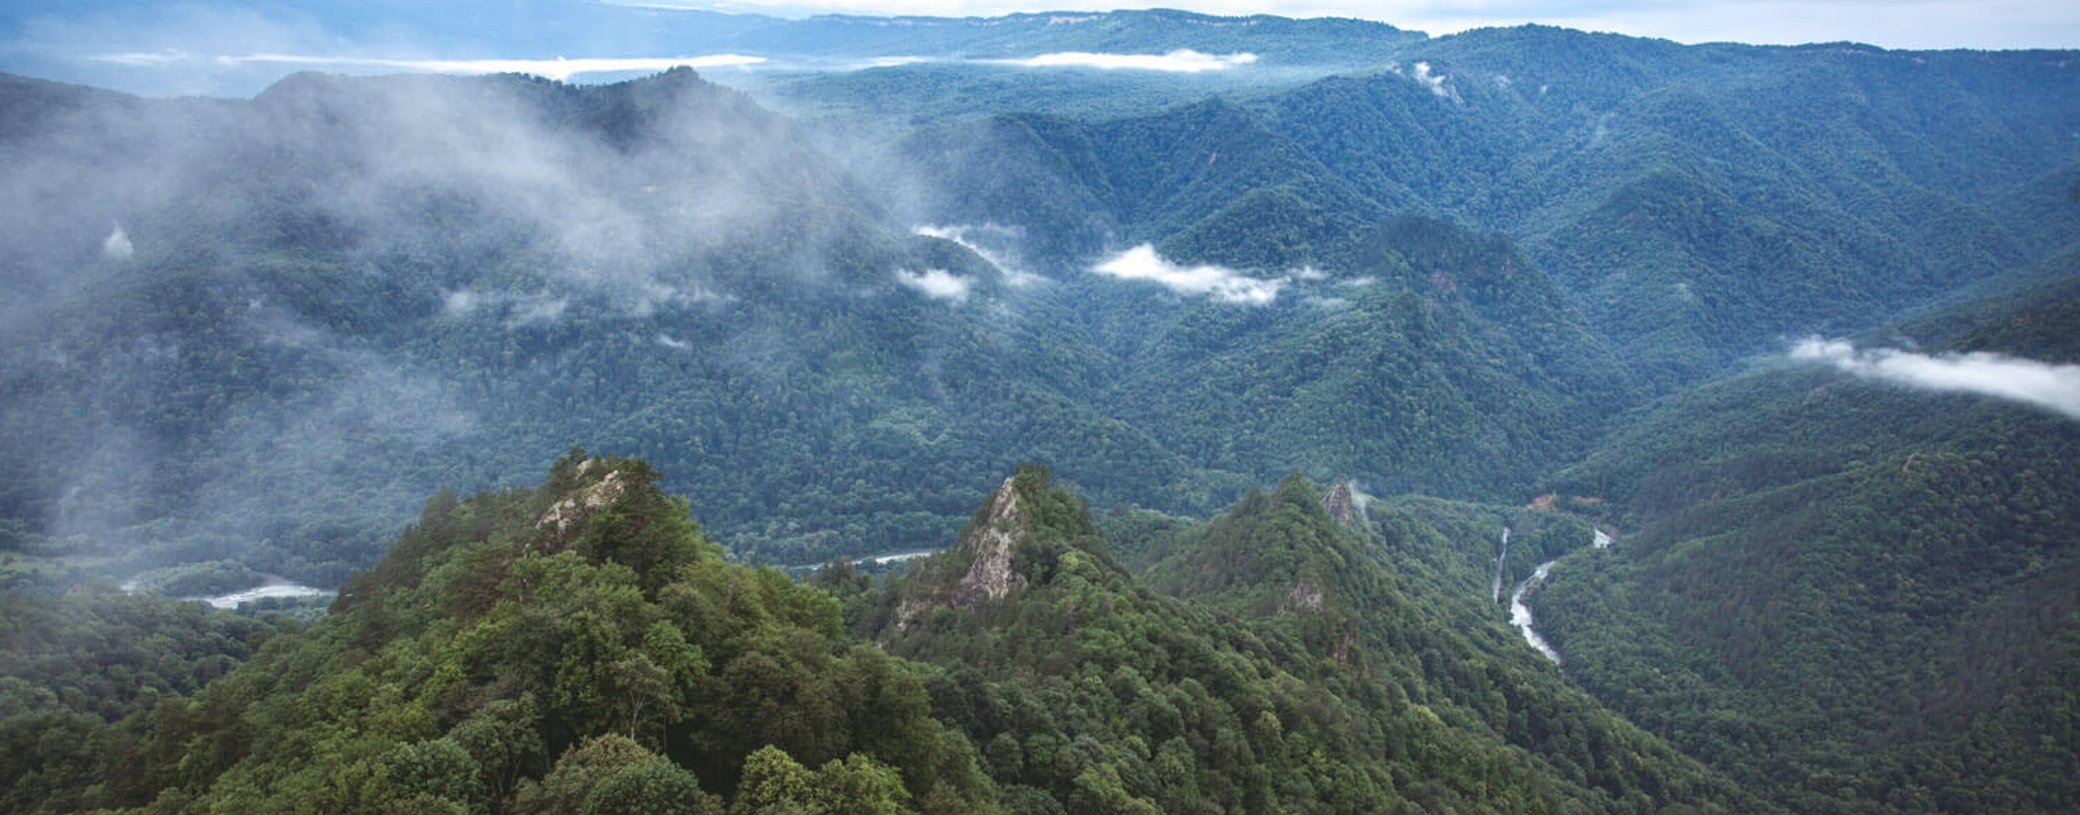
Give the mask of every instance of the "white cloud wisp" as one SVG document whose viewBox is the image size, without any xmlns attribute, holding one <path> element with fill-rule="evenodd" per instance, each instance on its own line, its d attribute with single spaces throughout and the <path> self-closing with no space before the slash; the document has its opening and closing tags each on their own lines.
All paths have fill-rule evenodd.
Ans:
<svg viewBox="0 0 2080 815">
<path fill-rule="evenodd" d="M 1123 279 L 1153 281 L 1179 294 L 1208 296 L 1225 302 L 1260 306 L 1271 303 L 1288 280 L 1251 278 L 1236 270 L 1214 265 L 1183 266 L 1161 258 L 1150 244 L 1142 244 L 1110 257 L 1092 268 L 1094 272 Z"/>
<path fill-rule="evenodd" d="M 895 278 L 899 284 L 918 291 L 929 297 L 960 303 L 965 302 L 973 285 L 973 280 L 939 269 L 928 269 L 920 274 L 900 269 L 895 272 Z"/>
<path fill-rule="evenodd" d="M 103 253 L 106 258 L 120 261 L 130 259 L 134 253 L 134 245 L 119 224 L 105 239 L 103 243 Z"/>
<path fill-rule="evenodd" d="M 951 241 L 975 253 L 1003 273 L 1004 281 L 1013 287 L 1024 287 L 1043 282 L 1046 278 L 1021 268 L 1002 248 L 994 249 L 976 242 L 986 236 L 1000 243 L 1015 240 L 1019 231 L 993 224 L 979 225 L 921 225 L 913 229 L 914 234 Z"/>
<path fill-rule="evenodd" d="M 1893 349 L 1855 349 L 1849 342 L 1812 337 L 1801 342 L 1790 351 L 1791 359 L 1829 364 L 1852 375 L 1923 389 L 1980 394 L 2027 404 L 2080 420 L 2080 365 L 2061 365 L 1985 352 L 1932 356 Z"/>
</svg>

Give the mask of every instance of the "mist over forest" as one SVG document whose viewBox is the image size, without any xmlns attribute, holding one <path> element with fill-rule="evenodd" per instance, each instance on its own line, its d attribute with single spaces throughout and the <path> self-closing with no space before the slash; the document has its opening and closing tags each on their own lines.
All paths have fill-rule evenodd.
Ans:
<svg viewBox="0 0 2080 815">
<path fill-rule="evenodd" d="M 236 5 L 149 13 L 165 30 L 95 30 L 112 10 L 25 8 L 0 22 L 0 540 L 0 752 L 0 811 L 608 812 L 2064 812 L 2074 808 L 2080 746 L 2080 63 L 2072 51 L 1901 51 L 1854 44 L 1697 45 L 1533 25 L 1432 36 L 1370 21 L 1136 11 L 972 18 L 772 17 L 566 3 L 459 38 L 446 10 L 310 8 L 294 19 Z"/>
</svg>

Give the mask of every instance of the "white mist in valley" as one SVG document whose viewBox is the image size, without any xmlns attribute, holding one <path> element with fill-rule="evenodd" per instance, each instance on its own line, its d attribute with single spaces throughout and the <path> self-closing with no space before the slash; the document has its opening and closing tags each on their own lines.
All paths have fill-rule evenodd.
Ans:
<svg viewBox="0 0 2080 815">
<path fill-rule="evenodd" d="M 1811 337 L 1797 344 L 1789 354 L 1795 360 L 1824 363 L 1855 376 L 1919 389 L 1977 394 L 2017 402 L 2059 413 L 2069 418 L 2080 419 L 2080 365 L 2062 365 L 1985 352 L 1931 356 L 1890 348 L 1858 349 L 1848 342 Z"/>
<path fill-rule="evenodd" d="M 0 309 L 0 327 L 32 327 L 89 292 L 98 300 L 165 299 L 150 286 L 200 279 L 193 332 L 138 329 L 120 343 L 89 332 L 42 332 L 46 340 L 0 359 L 13 380 L 66 383 L 8 403 L 0 417 L 21 428 L 52 415 L 76 417 L 64 435 L 40 442 L 41 478 L 52 485 L 36 519 L 49 537 L 129 552 L 179 544 L 210 558 L 238 558 L 291 540 L 307 543 L 313 558 L 362 557 L 440 483 L 476 490 L 513 462 L 450 464 L 485 446 L 482 393 L 453 370 L 380 341 L 380 326 L 408 320 L 458 339 L 515 330 L 532 336 L 580 321 L 651 320 L 635 329 L 658 354 L 693 351 L 710 311 L 736 301 L 731 288 L 748 279 L 798 297 L 852 296 L 852 285 L 833 285 L 828 258 L 846 231 L 802 215 L 801 198 L 780 181 L 838 176 L 788 122 L 683 71 L 624 88 L 636 130 L 574 124 L 560 118 L 571 105 L 603 106 L 592 91 L 513 77 L 402 76 L 372 79 L 299 74 L 252 99 L 166 103 L 90 93 L 66 113 L 16 121 L 0 166 L 0 207 L 12 215 L 0 228 L 13 288 Z M 189 468 L 166 439 L 169 417 L 208 429 L 209 465 Z M 909 281 L 934 297 L 965 298 L 967 280 L 927 269 Z M 240 385 L 201 403 L 193 388 L 229 358 Z M 272 568 L 319 584 L 345 576 L 293 558 Z M 563 61 L 534 72 L 627 69 L 630 64 Z M 553 358 L 520 365 L 513 376 L 553 377 Z M 187 246 L 205 245 L 225 258 L 213 265 L 195 261 Z M 487 64 L 402 67 L 466 71 L 522 67 Z M 145 510 L 176 506 L 182 517 L 166 522 Z M 148 246 L 151 275 L 130 268 Z M 710 260 L 756 255 L 756 266 Z"/>
<path fill-rule="evenodd" d="M 1122 279 L 1154 282 L 1178 294 L 1192 296 L 1206 296 L 1224 302 L 1259 306 L 1271 303 L 1285 284 L 1285 279 L 1261 279 L 1248 276 L 1237 270 L 1210 264 L 1186 266 L 1164 258 L 1149 244 L 1142 244 L 1112 256 L 1092 267 L 1093 272 Z"/>
<path fill-rule="evenodd" d="M 950 241 L 967 249 L 997 268 L 1002 273 L 1005 284 L 1015 287 L 1024 287 L 1044 282 L 1046 278 L 1030 271 L 1015 259 L 1015 246 L 1024 238 L 1023 230 L 994 224 L 948 224 L 944 225 L 921 225 L 913 229 L 914 234 Z"/>
<path fill-rule="evenodd" d="M 962 303 L 966 301 L 973 285 L 973 280 L 942 269 L 927 269 L 922 272 L 914 272 L 907 270 L 898 270 L 894 273 L 896 282 L 905 287 L 919 292 L 930 298 Z"/>
</svg>

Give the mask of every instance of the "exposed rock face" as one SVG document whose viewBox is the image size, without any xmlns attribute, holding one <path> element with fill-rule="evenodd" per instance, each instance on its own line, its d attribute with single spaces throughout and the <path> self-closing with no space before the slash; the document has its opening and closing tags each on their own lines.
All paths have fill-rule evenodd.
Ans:
<svg viewBox="0 0 2080 815">
<path fill-rule="evenodd" d="M 1351 525 L 1355 516 L 1353 496 L 1347 481 L 1339 480 L 1323 498 L 1321 504 L 1322 509 L 1340 525 Z"/>
<path fill-rule="evenodd" d="M 955 605 L 973 610 L 986 600 L 1000 599 L 1015 588 L 1024 588 L 1028 581 L 1013 568 L 1013 547 L 1028 530 L 1017 496 L 1012 478 L 1007 478 L 995 493 L 985 522 L 976 528 L 963 544 L 973 549 L 974 557 L 969 570 L 954 586 L 952 600 Z"/>
<path fill-rule="evenodd" d="M 626 486 L 621 479 L 621 472 L 617 470 L 608 473 L 597 482 L 558 502 L 549 509 L 535 525 L 539 529 L 548 529 L 559 543 L 566 543 L 573 532 L 581 528 L 584 521 L 595 512 L 620 496 Z M 586 462 L 580 472 L 587 474 L 596 460 Z"/>
<path fill-rule="evenodd" d="M 972 611 L 978 609 L 986 602 L 997 600 L 1028 585 L 1027 578 L 1015 569 L 1013 555 L 1016 544 L 1030 530 L 1012 479 L 1008 477 L 994 494 L 986 517 L 960 542 L 958 549 L 973 554 L 968 571 L 941 592 L 914 595 L 903 600 L 897 611 L 898 628 L 905 627 L 932 606 L 941 602 Z"/>
</svg>

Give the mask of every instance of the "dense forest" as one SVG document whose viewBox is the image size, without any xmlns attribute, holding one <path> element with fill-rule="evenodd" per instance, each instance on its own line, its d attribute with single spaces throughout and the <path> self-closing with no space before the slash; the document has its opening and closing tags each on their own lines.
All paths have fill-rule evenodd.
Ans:
<svg viewBox="0 0 2080 815">
<path fill-rule="evenodd" d="M 1212 585 L 1154 576 L 1155 590 L 1119 567 L 1087 506 L 1038 466 L 1021 467 L 981 505 L 957 543 L 891 582 L 853 576 L 842 559 L 802 584 L 776 570 L 728 562 L 642 461 L 572 452 L 539 488 L 434 497 L 381 561 L 346 585 L 328 615 L 307 627 L 119 593 L 10 601 L 41 615 L 93 609 L 96 621 L 65 630 L 103 645 L 20 644 L 34 663 L 10 681 L 8 812 L 63 812 L 92 807 L 142 811 L 845 812 L 1749 812 L 1765 807 L 1758 798 L 1605 710 L 1514 641 L 1478 602 L 1391 569 L 1450 547 L 1414 514 L 1334 521 L 1315 487 L 1297 475 L 1180 534 L 1156 575 L 1204 573 L 1198 561 L 1250 549 L 1257 557 Z M 196 651 L 192 666 L 166 661 L 126 698 L 98 685 L 93 668 L 150 646 L 113 643 L 151 613 L 167 654 Z"/>
<path fill-rule="evenodd" d="M 2080 119 L 2080 63 L 2072 52 L 1695 45 L 1530 25 L 1432 37 L 1376 23 L 1143 12 L 980 19 L 686 15 L 645 34 L 773 59 L 757 73 L 671 71 L 596 85 L 520 76 L 288 74 L 249 98 L 155 98 L 0 74 L 0 531 L 0 812 L 836 813 L 2073 812 L 2080 759 Z M 1193 71 L 1035 66 L 1060 54 L 1215 60 Z"/>
<path fill-rule="evenodd" d="M 2080 673 L 2080 550 L 2073 496 L 2080 495 L 2080 426 L 2067 416 L 1977 399 L 1910 392 L 1804 367 L 1750 372 L 1659 405 L 1589 458 L 1555 477 L 1556 490 L 1600 495 L 1606 502 L 1588 510 L 1639 530 L 1610 556 L 1563 560 L 1566 574 L 1539 594 L 1541 628 L 1569 658 L 1572 677 L 1631 719 L 1748 783 L 1782 785 L 1784 804 L 1800 811 L 2058 811 L 2080 806 L 2071 785 L 2042 783 L 2080 771 L 2073 690 Z M 2054 319 L 2080 306 L 2080 292 L 2071 279 L 1902 325 L 1937 348 L 2028 353 L 2065 364 L 2077 359 L 2068 323 Z"/>
<path fill-rule="evenodd" d="M 748 84 L 767 107 L 683 69 L 628 83 L 584 87 L 518 77 L 287 77 L 251 100 L 151 100 L 15 77 L 4 82 L 0 162 L 11 179 L 4 261 L 17 284 L 1 366 L 0 463 L 20 474 L 0 495 L 13 549 L 94 557 L 112 574 L 215 559 L 326 586 L 372 561 L 426 492 L 507 484 L 579 440 L 655 460 L 732 553 L 783 565 L 932 545 L 957 529 L 969 486 L 1026 459 L 1049 461 L 1097 502 L 1203 516 L 1288 471 L 1358 479 L 1376 492 L 1515 503 L 1617 427 L 1612 419 L 1802 333 L 1859 331 L 1976 283 L 2029 284 L 2073 234 L 2068 140 L 2080 84 L 2052 55 L 1697 46 L 1535 27 L 1368 41 L 1385 52 L 1374 69 L 1323 78 L 1135 78 L 966 64 L 773 74 Z M 949 70 L 979 83 L 958 111 L 927 106 Z M 1302 26 L 1278 35 L 1324 54 L 1351 32 Z M 1854 115 L 1815 114 L 1815 98 L 1844 100 Z M 1203 33 L 1190 17 L 1136 19 Z"/>
</svg>

